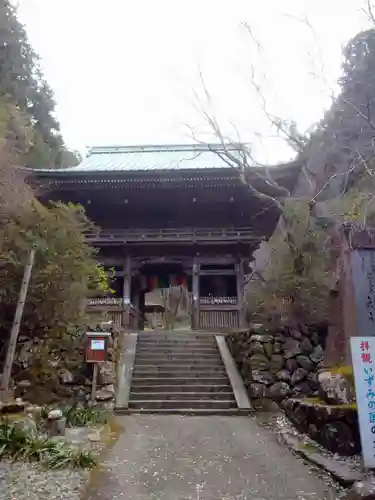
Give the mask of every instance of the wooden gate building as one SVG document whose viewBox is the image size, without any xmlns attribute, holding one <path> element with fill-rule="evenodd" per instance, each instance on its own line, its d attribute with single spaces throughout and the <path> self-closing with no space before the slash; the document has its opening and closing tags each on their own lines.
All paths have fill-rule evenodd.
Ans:
<svg viewBox="0 0 375 500">
<path fill-rule="evenodd" d="M 114 316 L 123 317 L 126 311 L 127 322 L 137 329 L 142 329 L 145 307 L 145 294 L 155 286 L 186 285 L 191 296 L 191 325 L 193 329 L 224 330 L 243 326 L 243 298 L 244 274 L 248 272 L 252 254 L 261 240 L 271 236 L 277 223 L 279 211 L 266 197 L 260 197 L 242 181 L 238 170 L 225 161 L 222 145 L 208 145 L 138 146 L 124 147 L 93 147 L 80 165 L 66 169 L 33 171 L 33 178 L 42 188 L 42 201 L 59 201 L 83 204 L 89 218 L 97 225 L 98 231 L 86 235 L 87 241 L 99 249 L 99 258 L 104 265 L 115 269 L 114 296 L 89 301 L 89 307 L 110 310 Z M 247 180 L 262 193 L 274 195 L 275 191 L 271 183 L 267 182 L 262 168 L 254 167 L 246 172 Z M 295 170 L 288 165 L 270 168 L 271 172 L 278 183 L 291 189 L 296 179 Z"/>
</svg>

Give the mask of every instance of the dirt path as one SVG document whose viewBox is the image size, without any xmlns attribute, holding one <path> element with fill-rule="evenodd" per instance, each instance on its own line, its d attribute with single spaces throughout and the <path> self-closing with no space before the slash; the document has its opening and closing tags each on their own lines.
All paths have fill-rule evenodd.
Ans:
<svg viewBox="0 0 375 500">
<path fill-rule="evenodd" d="M 197 499 L 204 500 L 323 500 L 336 498 L 327 492 L 327 485 L 301 460 L 277 442 L 276 436 L 269 430 L 259 426 L 252 418 L 211 416 L 212 417 L 152 416 L 134 415 L 120 418 L 125 430 L 108 456 L 97 484 L 88 495 L 89 500 L 148 500 L 152 499 L 169 500 Z"/>
</svg>

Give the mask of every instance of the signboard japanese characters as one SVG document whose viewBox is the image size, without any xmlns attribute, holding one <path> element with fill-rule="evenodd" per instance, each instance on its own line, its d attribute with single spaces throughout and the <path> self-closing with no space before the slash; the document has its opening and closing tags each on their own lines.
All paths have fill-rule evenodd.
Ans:
<svg viewBox="0 0 375 500">
<path fill-rule="evenodd" d="M 99 350 L 100 351 L 105 349 L 105 340 L 101 339 L 102 340 L 98 340 L 92 339 L 91 342 L 91 350 L 95 351 Z"/>
<path fill-rule="evenodd" d="M 356 311 L 358 326 L 358 331 L 361 335 L 370 336 L 375 336 L 375 253 L 374 249 L 357 249 L 351 252 L 350 259 L 351 268 L 354 291 Z"/>
<path fill-rule="evenodd" d="M 370 468 L 375 467 L 375 337 L 350 337 L 353 367 L 355 382 L 358 417 L 363 459 L 365 467 Z"/>
</svg>

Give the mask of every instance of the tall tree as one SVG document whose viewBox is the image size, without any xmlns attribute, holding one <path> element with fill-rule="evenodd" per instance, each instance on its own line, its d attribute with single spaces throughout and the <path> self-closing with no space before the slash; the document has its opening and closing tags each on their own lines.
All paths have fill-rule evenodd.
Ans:
<svg viewBox="0 0 375 500">
<path fill-rule="evenodd" d="M 74 154 L 70 154 L 64 143 L 60 130 L 59 124 L 55 116 L 55 103 L 52 90 L 44 78 L 40 68 L 38 58 L 28 41 L 25 29 L 18 20 L 16 10 L 8 0 L 0 0 L 0 136 L 5 142 L 8 149 L 22 157 L 22 162 L 33 168 L 56 168 L 73 165 L 78 162 Z"/>
</svg>

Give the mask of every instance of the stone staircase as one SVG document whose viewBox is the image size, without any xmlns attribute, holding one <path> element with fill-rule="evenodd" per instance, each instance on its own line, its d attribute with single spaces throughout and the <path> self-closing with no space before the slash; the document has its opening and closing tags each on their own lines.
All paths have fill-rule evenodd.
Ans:
<svg viewBox="0 0 375 500">
<path fill-rule="evenodd" d="M 188 332 L 184 333 L 153 333 L 138 333 L 134 364 L 131 377 L 130 390 L 126 412 L 158 413 L 192 413 L 196 414 L 219 413 L 237 413 L 239 409 L 236 397 L 222 357 L 222 351 L 226 349 L 224 338 L 219 350 L 217 339 L 214 334 Z M 226 356 L 230 355 L 228 350 Z"/>
</svg>

